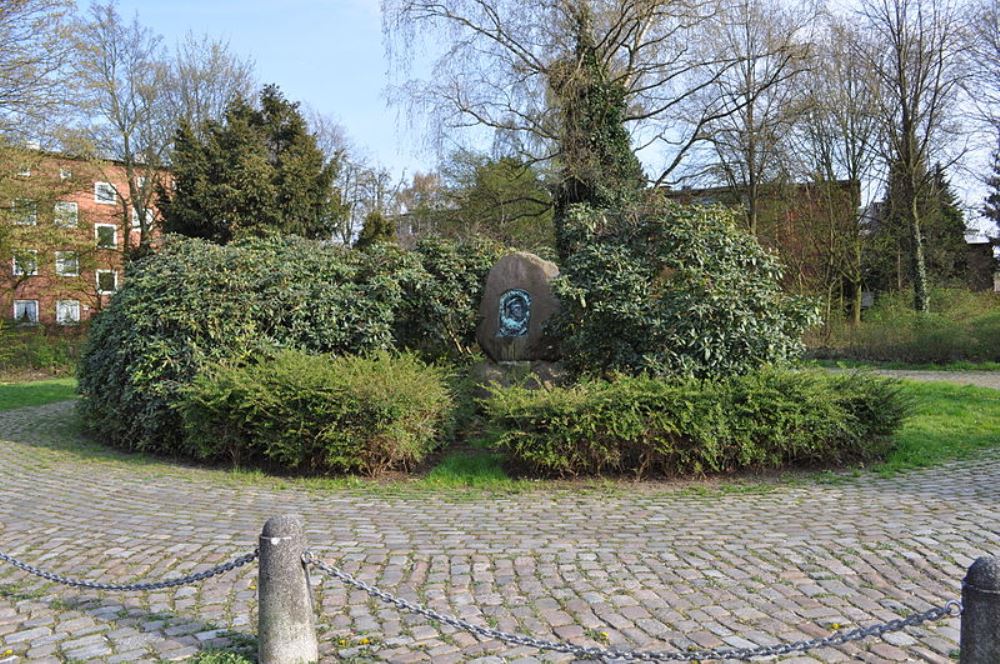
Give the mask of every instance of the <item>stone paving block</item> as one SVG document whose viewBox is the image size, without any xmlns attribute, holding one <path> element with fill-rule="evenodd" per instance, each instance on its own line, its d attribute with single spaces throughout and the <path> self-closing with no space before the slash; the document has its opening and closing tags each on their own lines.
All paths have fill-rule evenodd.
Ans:
<svg viewBox="0 0 1000 664">
<path fill-rule="evenodd" d="M 890 478 L 865 475 L 831 484 L 790 483 L 762 493 L 700 495 L 657 483 L 629 483 L 626 491 L 539 490 L 519 494 L 452 497 L 447 492 L 383 493 L 361 490 L 316 490 L 289 480 L 286 487 L 231 482 L 225 472 L 176 466 L 164 461 L 94 460 L 74 452 L 65 425 L 72 416 L 71 403 L 0 413 L 0 531 L 4 550 L 67 575 L 116 580 L 155 579 L 207 568 L 252 549 L 264 519 L 279 513 L 302 514 L 315 555 L 401 596 L 484 625 L 541 638 L 653 650 L 702 649 L 811 639 L 921 611 L 959 596 L 964 569 L 978 556 L 1000 549 L 1000 529 L 976 524 L 1000 524 L 1000 454 L 992 451 L 972 460 Z M 251 644 L 256 621 L 256 569 L 252 565 L 195 586 L 126 595 L 57 587 L 0 564 L 0 584 L 22 594 L 0 595 L 0 664 L 22 661 L 60 661 L 70 656 L 109 662 L 184 660 L 204 647 Z M 360 657 L 392 662 L 570 662 L 573 656 L 508 645 L 403 612 L 314 572 L 312 581 L 326 659 L 345 649 Z M 957 647 L 959 621 L 951 619 L 876 640 L 771 659 L 780 662 L 946 662 Z"/>
</svg>

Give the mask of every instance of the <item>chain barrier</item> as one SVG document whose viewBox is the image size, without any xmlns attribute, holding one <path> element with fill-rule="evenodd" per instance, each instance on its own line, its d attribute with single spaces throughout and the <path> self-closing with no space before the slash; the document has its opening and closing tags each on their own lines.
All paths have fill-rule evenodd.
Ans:
<svg viewBox="0 0 1000 664">
<path fill-rule="evenodd" d="M 866 627 L 838 631 L 827 637 L 749 648 L 724 648 L 663 652 L 652 652 L 581 646 L 566 642 L 552 641 L 508 632 L 475 624 L 395 596 L 375 586 L 362 581 L 334 566 L 317 559 L 308 550 L 301 556 L 304 563 L 347 585 L 363 591 L 372 597 L 406 611 L 483 637 L 496 639 L 509 644 L 574 655 L 580 658 L 627 662 L 634 661 L 654 662 L 663 661 L 739 660 L 804 652 L 824 647 L 837 646 L 902 630 L 908 627 L 961 615 L 962 604 L 954 600 L 921 613 Z M 43 570 L 0 552 L 0 560 L 33 575 L 64 585 L 106 591 L 150 591 L 196 583 L 247 565 L 259 557 L 257 549 L 228 562 L 201 572 L 162 581 L 127 584 L 110 584 L 69 578 Z"/>
<path fill-rule="evenodd" d="M 215 576 L 229 572 L 245 565 L 257 559 L 259 552 L 255 549 L 252 553 L 246 554 L 213 568 L 186 576 L 157 582 L 147 582 L 128 584 L 110 584 L 69 578 L 34 567 L 0 551 L 0 560 L 8 563 L 26 572 L 53 582 L 69 586 L 108 591 L 148 591 L 174 587 L 196 583 Z"/>
<path fill-rule="evenodd" d="M 804 652 L 818 648 L 841 645 L 902 630 L 907 627 L 961 615 L 962 603 L 953 600 L 924 612 L 872 626 L 838 631 L 828 637 L 750 648 L 725 648 L 664 652 L 650 652 L 579 646 L 565 642 L 551 641 L 477 625 L 464 620 L 397 597 L 375 586 L 362 581 L 336 567 L 315 558 L 308 551 L 303 554 L 303 562 L 352 587 L 395 607 L 483 637 L 496 639 L 511 644 L 568 654 L 587 659 L 596 659 L 608 662 L 619 661 L 635 661 L 656 662 L 660 661 L 747 660 L 752 658 Z"/>
</svg>

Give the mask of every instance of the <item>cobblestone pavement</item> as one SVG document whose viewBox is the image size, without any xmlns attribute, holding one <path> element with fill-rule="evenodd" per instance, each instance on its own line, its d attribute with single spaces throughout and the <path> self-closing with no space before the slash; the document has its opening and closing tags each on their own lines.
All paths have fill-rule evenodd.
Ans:
<svg viewBox="0 0 1000 664">
<path fill-rule="evenodd" d="M 681 489 L 657 483 L 619 484 L 585 491 L 553 487 L 513 494 L 453 493 L 378 488 L 333 490 L 313 483 L 254 478 L 96 451 L 74 434 L 72 404 L 62 403 L 0 414 L 0 550 L 54 571 L 85 578 L 124 581 L 187 573 L 251 551 L 266 517 L 291 511 L 303 514 L 316 555 L 401 595 L 485 624 L 547 638 L 655 649 L 764 644 L 828 634 L 833 629 L 892 619 L 958 597 L 964 570 L 977 556 L 1000 549 L 1000 455 L 886 479 L 866 475 L 826 483 L 788 482 L 749 492 Z M 149 661 L 185 659 L 203 648 L 245 644 L 253 638 L 255 616 L 255 565 L 193 587 L 128 595 L 82 591 L 50 584 L 0 563 L 0 662 Z M 537 662 L 569 659 L 487 641 L 389 609 L 330 580 L 315 579 L 325 661 Z M 877 640 L 780 660 L 784 662 L 946 662 L 957 646 L 958 620 L 952 619 Z"/>
</svg>

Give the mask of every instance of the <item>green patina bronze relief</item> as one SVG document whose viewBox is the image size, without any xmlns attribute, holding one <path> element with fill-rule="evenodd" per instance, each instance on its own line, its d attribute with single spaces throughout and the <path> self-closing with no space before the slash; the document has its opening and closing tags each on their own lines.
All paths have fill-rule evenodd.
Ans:
<svg viewBox="0 0 1000 664">
<path fill-rule="evenodd" d="M 529 293 L 521 289 L 509 289 L 499 297 L 499 322 L 496 337 L 520 337 L 527 336 L 531 312 L 531 297 Z"/>
</svg>

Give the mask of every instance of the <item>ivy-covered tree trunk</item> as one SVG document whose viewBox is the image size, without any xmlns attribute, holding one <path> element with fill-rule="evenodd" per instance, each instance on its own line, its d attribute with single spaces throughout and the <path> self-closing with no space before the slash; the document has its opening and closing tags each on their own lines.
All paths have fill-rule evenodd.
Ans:
<svg viewBox="0 0 1000 664">
<path fill-rule="evenodd" d="M 616 208 L 636 199 L 646 183 L 641 164 L 632 150 L 630 137 L 624 125 L 626 113 L 626 91 L 622 85 L 611 80 L 606 66 L 599 58 L 588 4 L 581 2 L 576 7 L 576 21 L 573 27 L 576 44 L 576 52 L 554 68 L 549 84 L 561 117 L 562 124 L 559 149 L 560 180 L 554 195 L 554 217 L 557 251 L 562 261 L 572 254 L 574 248 L 568 243 L 566 229 L 569 209 L 575 204 L 586 204 L 597 209 Z"/>
</svg>

